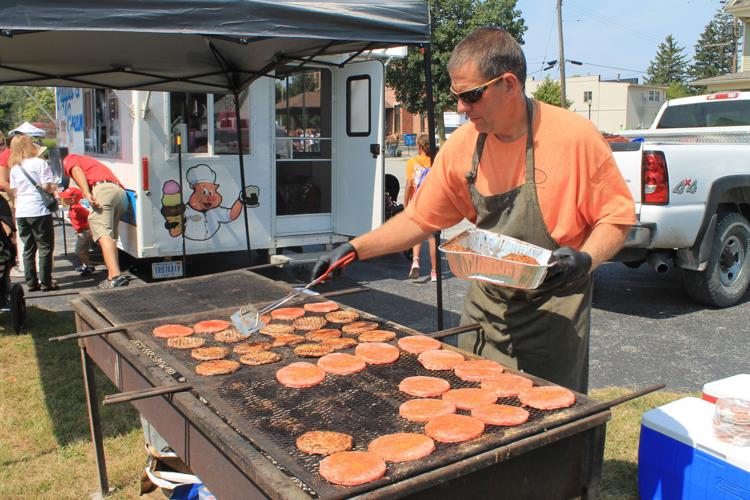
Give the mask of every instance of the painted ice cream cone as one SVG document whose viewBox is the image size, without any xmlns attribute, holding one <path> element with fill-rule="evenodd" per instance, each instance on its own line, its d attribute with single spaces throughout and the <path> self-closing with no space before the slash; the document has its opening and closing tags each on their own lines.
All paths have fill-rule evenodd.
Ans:
<svg viewBox="0 0 750 500">
<path fill-rule="evenodd" d="M 163 192 L 161 201 L 162 205 L 161 212 L 165 219 L 165 226 L 169 231 L 170 235 L 174 237 L 178 236 L 182 233 L 184 220 L 184 205 L 180 203 L 180 186 L 175 180 L 168 180 L 163 186 L 162 190 Z"/>
</svg>

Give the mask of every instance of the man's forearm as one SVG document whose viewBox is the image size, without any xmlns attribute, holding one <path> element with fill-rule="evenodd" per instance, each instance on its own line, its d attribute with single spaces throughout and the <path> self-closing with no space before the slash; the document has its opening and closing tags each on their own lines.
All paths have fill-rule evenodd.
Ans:
<svg viewBox="0 0 750 500">
<path fill-rule="evenodd" d="M 80 167 L 76 166 L 71 169 L 71 176 L 75 181 L 78 186 L 84 195 L 87 198 L 91 195 L 87 179 L 83 171 Z"/>
<path fill-rule="evenodd" d="M 580 250 L 589 254 L 592 258 L 592 263 L 591 272 L 601 264 L 607 261 L 616 255 L 622 247 L 628 235 L 631 226 L 627 225 L 600 224 L 595 227 Z"/>
<path fill-rule="evenodd" d="M 424 230 L 408 217 L 404 211 L 390 219 L 382 226 L 350 241 L 357 251 L 358 258 L 362 260 L 376 257 L 408 249 L 418 242 L 423 241 L 431 233 Z"/>
</svg>

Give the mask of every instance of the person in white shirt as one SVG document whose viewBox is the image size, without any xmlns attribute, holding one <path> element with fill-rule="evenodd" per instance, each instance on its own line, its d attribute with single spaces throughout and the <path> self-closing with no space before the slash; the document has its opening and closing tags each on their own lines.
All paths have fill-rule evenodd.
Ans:
<svg viewBox="0 0 750 500">
<path fill-rule="evenodd" d="M 16 201 L 16 209 L 15 214 L 18 233 L 24 244 L 23 258 L 25 278 L 29 291 L 50 291 L 58 289 L 58 285 L 52 278 L 52 260 L 54 248 L 53 215 L 44 204 L 40 193 L 36 186 L 37 184 L 47 192 L 53 193 L 56 189 L 55 178 L 48 164 L 43 160 L 37 157 L 38 149 L 29 136 L 18 135 L 11 142 L 11 153 L 8 161 L 10 168 L 10 187 Z M 39 254 L 39 273 L 37 274 L 36 258 L 37 250 Z M 27 174 L 33 181 L 29 180 Z"/>
</svg>

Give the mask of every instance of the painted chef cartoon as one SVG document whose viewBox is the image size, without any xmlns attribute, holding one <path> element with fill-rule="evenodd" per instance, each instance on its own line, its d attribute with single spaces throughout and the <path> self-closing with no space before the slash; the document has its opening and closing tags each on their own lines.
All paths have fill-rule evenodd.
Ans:
<svg viewBox="0 0 750 500">
<path fill-rule="evenodd" d="M 185 224 L 173 223 L 168 228 L 171 236 L 178 237 L 184 227 L 185 238 L 197 241 L 204 241 L 213 237 L 223 224 L 227 224 L 238 218 L 241 213 L 243 204 L 249 207 L 257 207 L 259 203 L 259 190 L 257 186 L 246 186 L 231 207 L 225 207 L 221 205 L 223 198 L 219 191 L 220 185 L 216 183 L 216 173 L 211 167 L 205 164 L 198 164 L 188 169 L 186 173 L 186 180 L 193 191 L 189 198 L 182 219 Z M 173 205 L 179 205 L 179 197 L 175 197 L 173 192 L 175 181 L 167 181 L 163 187 L 165 194 L 169 191 L 172 195 L 170 199 Z M 162 203 L 162 214 L 167 206 L 167 196 L 163 196 Z M 165 216 L 167 223 L 171 221 Z"/>
</svg>

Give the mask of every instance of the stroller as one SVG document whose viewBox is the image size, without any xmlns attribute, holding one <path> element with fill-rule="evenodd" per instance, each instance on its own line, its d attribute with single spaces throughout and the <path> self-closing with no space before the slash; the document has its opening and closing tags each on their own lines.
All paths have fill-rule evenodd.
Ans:
<svg viewBox="0 0 750 500">
<path fill-rule="evenodd" d="M 397 203 L 398 196 L 400 189 L 400 184 L 397 178 L 391 174 L 385 174 L 385 194 L 384 192 L 385 201 L 384 205 L 385 209 L 385 221 L 404 210 L 403 204 Z M 403 254 L 408 261 L 412 261 L 412 249 L 408 249 L 403 252 Z"/>
<path fill-rule="evenodd" d="M 12 240 L 12 236 L 16 229 L 9 207 L 3 198 L 0 198 L 0 311 L 10 313 L 11 327 L 17 335 L 22 331 L 26 317 L 26 307 L 23 286 L 19 283 L 12 285 L 10 279 L 11 270 L 16 260 L 17 253 L 16 246 Z"/>
</svg>

